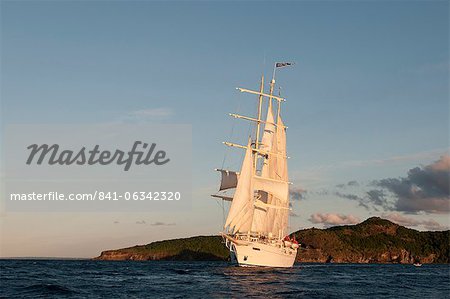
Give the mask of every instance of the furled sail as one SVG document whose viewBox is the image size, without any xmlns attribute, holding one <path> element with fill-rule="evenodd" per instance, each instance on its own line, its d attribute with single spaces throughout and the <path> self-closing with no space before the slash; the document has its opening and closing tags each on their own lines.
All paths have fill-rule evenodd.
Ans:
<svg viewBox="0 0 450 299">
<path fill-rule="evenodd" d="M 221 172 L 221 184 L 219 190 L 220 191 L 233 188 L 236 188 L 239 177 L 239 173 L 238 172 L 221 169 L 218 169 L 216 170 Z"/>
<path fill-rule="evenodd" d="M 218 194 L 215 194 L 211 195 L 212 197 L 219 198 L 226 201 L 232 201 L 233 199 L 233 197 L 225 195 Z"/>
<path fill-rule="evenodd" d="M 224 228 L 234 232 L 246 232 L 250 231 L 252 222 L 254 208 L 253 201 L 254 192 L 253 189 L 253 179 L 252 179 L 254 170 L 253 163 L 253 157 L 251 145 L 251 141 L 249 140 L 246 151 L 239 178 L 228 215 L 225 224 Z"/>
</svg>

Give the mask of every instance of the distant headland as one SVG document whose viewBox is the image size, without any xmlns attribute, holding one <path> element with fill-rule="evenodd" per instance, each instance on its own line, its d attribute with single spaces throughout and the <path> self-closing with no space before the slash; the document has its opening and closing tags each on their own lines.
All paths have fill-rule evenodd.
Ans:
<svg viewBox="0 0 450 299">
<path fill-rule="evenodd" d="M 449 263 L 450 255 L 450 230 L 422 232 L 404 227 L 378 217 L 372 217 L 361 223 L 355 225 L 337 226 L 324 229 L 313 228 L 300 230 L 291 234 L 302 244 L 295 261 L 309 263 L 391 263 L 410 264 L 415 262 L 426 263 Z M 222 243 L 222 238 L 218 236 L 198 236 L 194 237 L 153 242 L 149 244 L 114 250 L 103 251 L 95 260 L 136 260 L 140 261 L 155 260 L 176 260 L 185 261 L 228 260 L 229 252 Z"/>
</svg>

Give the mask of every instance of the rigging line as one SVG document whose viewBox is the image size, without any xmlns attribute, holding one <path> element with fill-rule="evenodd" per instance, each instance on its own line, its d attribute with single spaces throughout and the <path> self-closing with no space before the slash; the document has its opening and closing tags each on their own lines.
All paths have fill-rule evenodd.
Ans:
<svg viewBox="0 0 450 299">
<path fill-rule="evenodd" d="M 256 141 L 256 136 L 257 126 L 255 126 L 251 123 L 249 123 L 248 126 L 247 136 L 251 135 L 250 134 L 254 135 L 255 139 L 255 143 Z M 256 106 L 258 105 L 259 99 L 256 99 Z M 249 132 L 251 131 L 252 133 Z"/>
<path fill-rule="evenodd" d="M 222 203 L 219 203 L 219 201 L 217 198 L 215 201 L 219 206 L 222 210 L 222 227 L 225 223 L 225 213 L 223 201 L 222 199 Z"/>
<path fill-rule="evenodd" d="M 226 218 L 226 214 L 225 209 L 226 211 L 224 200 L 222 200 L 220 206 L 221 204 L 222 212 L 222 226 L 226 225 L 225 224 Z M 234 130 L 236 125 L 237 120 L 235 117 L 232 121 L 232 124 L 229 136 L 229 140 L 232 140 L 232 138 L 234 134 Z M 229 153 L 230 149 L 227 147 L 226 146 L 223 159 L 221 169 L 225 169 L 225 162 L 227 161 L 227 157 Z M 240 115 L 242 101 L 240 100 L 242 99 L 238 99 L 236 107 L 236 113 Z"/>
<path fill-rule="evenodd" d="M 226 222 L 225 215 L 225 205 L 223 199 L 222 201 L 222 226 L 225 226 L 225 220 Z"/>
<path fill-rule="evenodd" d="M 232 124 L 230 133 L 229 140 L 232 140 L 232 138 L 234 134 L 234 130 L 236 123 L 236 119 L 235 117 L 232 121 Z M 226 159 L 230 150 L 228 147 L 225 149 L 224 158 L 223 156 L 222 167 L 220 168 L 224 169 Z M 240 112 L 241 105 L 241 101 L 239 99 L 237 105 L 236 110 L 238 111 L 235 113 L 239 114 Z"/>
<path fill-rule="evenodd" d="M 246 151 L 242 151 L 241 154 L 240 161 L 237 162 L 237 168 L 235 169 L 240 169 L 240 167 L 242 164 L 243 163 Z M 248 137 L 250 133 L 252 126 L 249 122 L 248 127 L 248 128 L 246 136 L 246 143 L 245 143 L 246 145 L 248 141 Z M 241 100 L 239 103 L 239 111 L 241 108 Z M 237 119 L 238 118 L 233 119 L 236 121 Z M 239 96 L 242 97 L 242 96 L 243 95 Z M 240 112 L 241 111 L 237 112 L 240 113 Z"/>
<path fill-rule="evenodd" d="M 218 201 L 221 201 L 219 199 L 215 198 L 215 202 L 220 206 L 218 207 L 222 207 L 222 204 Z"/>
<path fill-rule="evenodd" d="M 262 72 L 263 74 L 266 67 L 266 50 L 264 50 L 263 53 L 263 68 Z"/>
<path fill-rule="evenodd" d="M 246 136 L 247 138 L 247 143 L 248 141 L 248 136 L 249 136 L 255 132 L 257 131 L 252 129 L 255 129 L 253 125 L 250 123 L 249 122 Z M 246 152 L 246 150 L 241 152 L 241 163 L 243 162 Z M 253 139 L 251 138 L 250 136 L 251 139 L 252 141 Z"/>
</svg>

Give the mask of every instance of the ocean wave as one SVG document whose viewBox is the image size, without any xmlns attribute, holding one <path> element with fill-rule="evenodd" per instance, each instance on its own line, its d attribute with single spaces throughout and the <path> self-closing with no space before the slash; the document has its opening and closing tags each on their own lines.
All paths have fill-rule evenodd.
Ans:
<svg viewBox="0 0 450 299">
<path fill-rule="evenodd" d="M 80 292 L 71 289 L 65 286 L 57 284 L 41 283 L 37 283 L 39 284 L 34 284 L 20 288 L 17 292 L 21 295 L 66 295 L 79 294 Z"/>
</svg>

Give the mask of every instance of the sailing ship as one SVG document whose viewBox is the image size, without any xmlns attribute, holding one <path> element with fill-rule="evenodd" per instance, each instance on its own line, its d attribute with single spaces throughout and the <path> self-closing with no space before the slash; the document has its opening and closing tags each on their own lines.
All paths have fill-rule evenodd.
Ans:
<svg viewBox="0 0 450 299">
<path fill-rule="evenodd" d="M 279 95 L 274 96 L 275 74 L 277 68 L 288 66 L 294 63 L 275 63 L 269 93 L 264 93 L 264 75 L 262 75 L 259 91 L 242 88 L 236 88 L 241 92 L 257 95 L 258 99 L 256 117 L 252 117 L 235 114 L 229 114 L 233 117 L 253 122 L 255 126 L 254 134 L 250 137 L 245 145 L 224 141 L 225 145 L 245 150 L 245 154 L 240 171 L 217 169 L 221 174 L 221 182 L 218 194 L 211 195 L 224 201 L 231 202 L 221 235 L 230 253 L 231 260 L 241 266 L 293 267 L 299 245 L 295 239 L 290 239 L 288 235 L 288 224 L 290 207 L 289 202 L 289 187 L 286 148 L 286 128 L 281 117 L 281 104 L 286 100 Z M 230 190 L 234 190 L 234 194 L 229 195 Z M 266 117 L 263 119 L 264 112 Z"/>
</svg>

